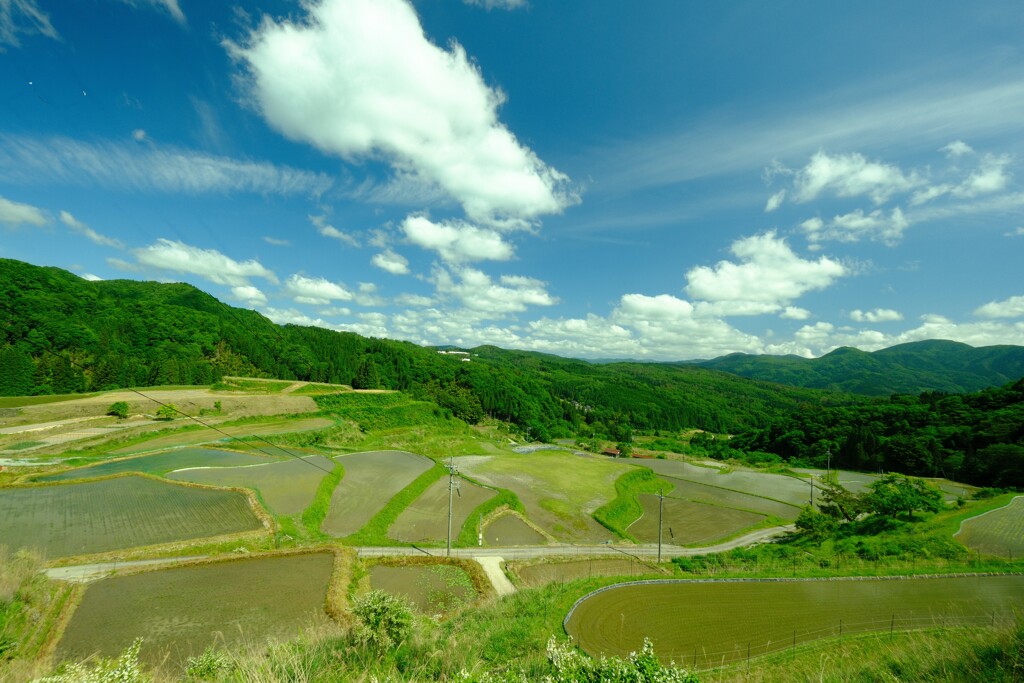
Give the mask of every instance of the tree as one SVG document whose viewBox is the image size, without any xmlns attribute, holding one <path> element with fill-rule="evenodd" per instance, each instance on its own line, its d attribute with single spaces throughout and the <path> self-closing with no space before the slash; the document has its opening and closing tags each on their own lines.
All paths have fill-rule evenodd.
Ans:
<svg viewBox="0 0 1024 683">
<path fill-rule="evenodd" d="M 127 402 L 123 401 L 119 401 L 112 404 L 108 410 L 107 415 L 118 417 L 120 419 L 126 419 L 129 415 L 129 406 Z"/>
<path fill-rule="evenodd" d="M 161 405 L 156 414 L 156 418 L 162 420 L 170 420 L 176 418 L 179 413 L 178 409 L 172 404 Z"/>
<path fill-rule="evenodd" d="M 804 506 L 795 523 L 796 527 L 806 536 L 819 543 L 824 540 L 832 536 L 837 527 L 837 522 L 835 518 L 817 511 L 809 506 Z"/>
<path fill-rule="evenodd" d="M 819 508 L 823 514 L 837 519 L 841 517 L 847 522 L 854 522 L 866 509 L 864 497 L 848 490 L 837 483 L 825 482 L 819 485 L 821 501 Z"/>
<path fill-rule="evenodd" d="M 900 512 L 906 512 L 909 517 L 913 518 L 913 510 L 920 510 L 936 512 L 942 509 L 944 505 L 941 491 L 931 484 L 922 480 L 893 473 L 885 476 L 871 484 L 869 493 L 864 499 L 865 505 L 870 512 L 896 517 Z"/>
<path fill-rule="evenodd" d="M 381 385 L 380 375 L 376 362 L 371 358 L 367 358 L 360 366 L 352 382 L 353 389 L 379 389 Z"/>
</svg>

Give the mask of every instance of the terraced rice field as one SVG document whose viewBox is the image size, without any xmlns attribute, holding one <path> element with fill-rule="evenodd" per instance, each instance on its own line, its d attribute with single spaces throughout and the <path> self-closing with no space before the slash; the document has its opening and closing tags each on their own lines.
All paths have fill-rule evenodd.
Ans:
<svg viewBox="0 0 1024 683">
<path fill-rule="evenodd" d="M 242 439 L 254 435 L 263 436 L 319 430 L 334 425 L 334 420 L 322 417 L 294 419 L 289 418 L 243 425 L 218 425 L 218 431 L 203 429 L 192 430 L 181 433 L 172 433 L 120 448 L 110 453 L 120 455 L 127 455 L 188 445 L 211 444 L 228 439 L 233 447 L 240 445 L 233 439 Z M 311 398 L 289 397 L 280 397 L 298 402 L 295 408 L 286 412 L 304 412 L 316 410 L 315 402 Z M 273 455 L 288 456 L 285 452 L 261 442 L 257 442 L 261 449 Z"/>
<path fill-rule="evenodd" d="M 304 555 L 267 557 L 161 570 L 101 580 L 89 586 L 57 647 L 56 660 L 80 660 L 94 653 L 112 657 L 122 652 L 138 635 L 145 635 L 140 659 L 153 667 L 164 662 L 167 669 L 179 669 L 188 656 L 200 654 L 211 643 L 229 648 L 246 643 L 258 643 L 269 638 L 288 638 L 296 636 L 302 628 L 325 621 L 324 606 L 334 560 L 333 554 L 321 553 Z"/>
<path fill-rule="evenodd" d="M 341 456 L 336 459 L 344 467 L 344 477 L 333 493 L 328 513 L 321 527 L 321 531 L 334 536 L 344 536 L 354 533 L 364 526 L 395 495 L 421 474 L 433 467 L 433 461 L 425 457 L 401 451 L 375 451 Z"/>
<path fill-rule="evenodd" d="M 127 472 L 138 472 L 163 475 L 178 469 L 205 467 L 229 467 L 268 463 L 276 460 L 263 456 L 209 448 L 183 448 L 150 455 L 111 461 L 70 470 L 54 475 L 39 478 L 39 481 L 61 481 L 95 477 Z"/>
<path fill-rule="evenodd" d="M 776 517 L 787 520 L 795 520 L 800 511 L 800 507 L 767 498 L 721 488 L 715 486 L 674 478 L 667 475 L 660 478 L 672 487 L 665 489 L 665 494 L 694 502 L 733 508 Z"/>
<path fill-rule="evenodd" d="M 513 571 L 518 575 L 525 585 L 531 587 L 545 585 L 551 583 L 572 581 L 577 579 L 595 577 L 636 577 L 656 573 L 646 563 L 627 557 L 612 559 L 587 559 L 538 563 L 525 565 L 510 563 Z"/>
<path fill-rule="evenodd" d="M 310 456 L 304 458 L 251 466 L 208 469 L 190 469 L 173 472 L 168 475 L 169 479 L 227 487 L 243 487 L 257 490 L 263 502 L 276 514 L 293 516 L 301 513 L 310 503 L 322 478 L 333 469 L 335 463 L 321 456 Z"/>
<path fill-rule="evenodd" d="M 1003 558 L 1024 558 L 1024 496 L 1017 496 L 1006 506 L 964 521 L 955 538 L 973 551 Z"/>
<path fill-rule="evenodd" d="M 246 496 L 238 492 L 197 489 L 134 476 L 128 476 L 103 481 L 31 487 L 0 489 L 0 539 L 11 548 L 32 547 L 39 549 L 46 558 L 65 557 L 256 530 L 263 527 L 249 506 Z"/>
<path fill-rule="evenodd" d="M 546 537 L 531 527 L 518 516 L 513 514 L 506 514 L 490 522 L 485 528 L 483 534 L 485 544 L 492 547 L 525 546 L 542 545 L 547 543 Z"/>
<path fill-rule="evenodd" d="M 585 597 L 566 620 L 567 631 L 584 650 L 595 656 L 603 654 L 623 655 L 640 648 L 645 637 L 651 639 L 659 658 L 702 668 L 735 661 L 750 656 L 784 649 L 803 642 L 857 632 L 899 630 L 951 624 L 989 624 L 999 618 L 1010 619 L 1024 607 L 1024 576 L 999 576 L 889 580 L 746 582 L 663 582 L 641 585 L 620 585 Z"/>
<path fill-rule="evenodd" d="M 810 479 L 800 479 L 790 476 L 743 470 L 724 472 L 711 468 L 701 467 L 680 461 L 664 460 L 646 460 L 641 463 L 659 474 L 767 498 L 797 506 L 803 506 L 810 500 Z"/>
<path fill-rule="evenodd" d="M 719 539 L 736 534 L 745 529 L 760 523 L 767 519 L 764 515 L 728 508 L 666 497 L 664 501 L 662 526 L 663 542 L 680 545 L 697 544 L 710 544 Z M 643 493 L 638 498 L 644 512 L 641 518 L 631 525 L 628 530 L 640 543 L 654 543 L 658 542 L 659 522 L 659 500 L 657 496 Z"/>
<path fill-rule="evenodd" d="M 447 612 L 476 600 L 477 594 L 469 577 L 463 569 L 450 565 L 439 564 L 437 565 L 420 565 L 398 566 L 374 565 L 369 572 L 371 589 L 380 590 L 406 598 L 424 614 L 437 614 Z"/>
<path fill-rule="evenodd" d="M 476 480 L 488 485 L 509 489 L 516 493 L 526 509 L 528 518 L 561 542 L 597 543 L 617 538 L 614 534 L 596 522 L 591 515 L 596 509 L 616 496 L 614 483 L 619 476 L 630 470 L 631 465 L 606 458 L 586 458 L 561 451 L 537 451 L 532 453 L 495 456 L 473 456 L 459 458 L 456 464 Z"/>
<path fill-rule="evenodd" d="M 432 484 L 402 512 L 388 530 L 388 537 L 403 542 L 440 541 L 447 539 L 448 526 L 449 478 L 445 476 Z M 452 500 L 452 537 L 456 537 L 465 522 L 475 509 L 498 494 L 493 490 L 462 480 L 459 484 L 459 492 Z"/>
</svg>

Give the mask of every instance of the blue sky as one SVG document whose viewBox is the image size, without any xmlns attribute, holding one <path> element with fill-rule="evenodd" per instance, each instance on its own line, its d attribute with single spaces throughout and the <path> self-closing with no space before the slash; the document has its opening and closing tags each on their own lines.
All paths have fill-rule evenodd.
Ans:
<svg viewBox="0 0 1024 683">
<path fill-rule="evenodd" d="M 194 0 L 0 0 L 0 256 L 69 269 L 85 278 L 187 281 L 231 304 L 257 310 L 276 322 L 315 325 L 426 344 L 495 345 L 585 358 L 692 359 L 742 352 L 818 356 L 842 345 L 873 349 L 924 339 L 953 339 L 975 345 L 1024 344 L 1024 43 L 1024 8 L 1019 2 L 695 3 L 673 0 L 627 3 L 604 0 L 351 0 L 210 2 Z"/>
</svg>

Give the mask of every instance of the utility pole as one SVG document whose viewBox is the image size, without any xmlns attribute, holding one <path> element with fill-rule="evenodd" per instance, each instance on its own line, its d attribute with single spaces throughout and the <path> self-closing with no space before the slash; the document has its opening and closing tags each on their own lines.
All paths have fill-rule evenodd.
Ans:
<svg viewBox="0 0 1024 683">
<path fill-rule="evenodd" d="M 658 548 L 658 558 L 657 560 L 659 564 L 661 563 L 662 553 L 663 522 L 663 489 L 659 489 L 659 525 Z"/>
<path fill-rule="evenodd" d="M 813 509 L 814 501 L 814 477 L 813 472 L 810 475 L 810 505 Z"/>
<path fill-rule="evenodd" d="M 831 469 L 830 465 L 831 459 L 831 454 L 830 447 L 827 447 L 827 469 L 826 482 L 831 483 L 830 472 L 831 474 Z"/>
<path fill-rule="evenodd" d="M 453 505 L 453 496 L 455 489 L 455 478 L 457 471 L 454 465 L 454 456 L 450 454 L 450 461 L 447 468 L 449 472 L 449 498 L 448 515 L 447 538 L 446 556 L 450 557 L 451 547 L 452 517 Z"/>
</svg>

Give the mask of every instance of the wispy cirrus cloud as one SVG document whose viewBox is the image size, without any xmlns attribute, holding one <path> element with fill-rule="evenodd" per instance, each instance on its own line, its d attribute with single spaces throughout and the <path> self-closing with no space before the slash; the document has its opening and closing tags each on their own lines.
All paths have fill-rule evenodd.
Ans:
<svg viewBox="0 0 1024 683">
<path fill-rule="evenodd" d="M 40 9 L 36 0 L 0 0 L 0 52 L 5 52 L 5 47 L 12 47 L 16 48 L 21 46 L 21 36 L 39 35 L 56 40 L 60 40 L 60 35 L 54 28 L 47 13 Z"/>
<path fill-rule="evenodd" d="M 152 7 L 165 12 L 178 23 L 184 26 L 187 22 L 184 14 L 180 7 L 179 0 L 119 0 L 123 3 L 135 7 Z"/>
<path fill-rule="evenodd" d="M 62 223 L 73 231 L 83 235 L 96 244 L 111 247 L 122 251 L 125 247 L 124 243 L 117 239 L 108 237 L 99 233 L 84 223 L 80 221 L 67 211 L 60 211 L 59 218 Z"/>
<path fill-rule="evenodd" d="M 819 97 L 796 101 L 774 113 L 758 111 L 756 117 L 716 115 L 712 121 L 688 121 L 677 128 L 592 150 L 587 164 L 608 191 L 629 192 L 644 188 L 670 186 L 681 182 L 762 168 L 778 158 L 791 162 L 821 149 L 889 149 L 913 143 L 922 146 L 947 144 L 951 133 L 978 139 L 1024 132 L 1024 83 L 1017 73 L 997 73 L 987 80 L 953 78 L 948 74 L 911 73 L 902 77 L 905 87 L 874 91 L 872 86 L 825 93 Z"/>
<path fill-rule="evenodd" d="M 263 162 L 234 159 L 177 147 L 145 146 L 118 141 L 86 142 L 59 136 L 40 138 L 3 134 L 0 138 L 0 181 L 16 184 L 61 184 L 75 186 L 100 186 L 108 189 L 199 194 L 213 192 L 245 192 L 290 195 L 320 195 L 330 188 L 333 182 L 329 176 Z"/>
</svg>

